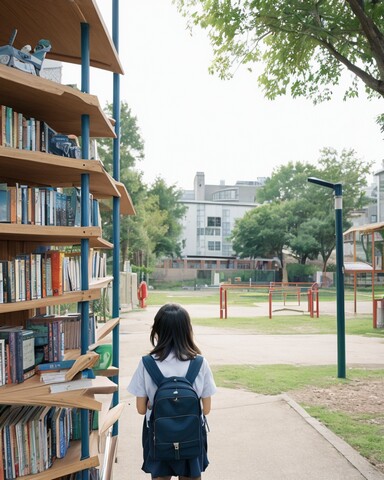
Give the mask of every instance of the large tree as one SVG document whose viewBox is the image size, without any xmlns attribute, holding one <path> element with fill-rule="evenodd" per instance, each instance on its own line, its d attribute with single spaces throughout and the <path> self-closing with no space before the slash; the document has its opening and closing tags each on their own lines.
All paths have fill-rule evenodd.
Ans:
<svg viewBox="0 0 384 480">
<path fill-rule="evenodd" d="M 363 207 L 365 201 L 364 188 L 371 165 L 358 158 L 353 150 L 344 150 L 339 154 L 335 149 L 327 148 L 322 150 L 316 166 L 293 162 L 275 169 L 263 188 L 259 190 L 258 199 L 266 203 L 261 207 L 257 207 L 238 224 L 234 232 L 234 248 L 236 253 L 242 256 L 258 256 L 266 254 L 269 245 L 274 246 L 271 236 L 277 235 L 280 244 L 279 249 L 287 248 L 300 263 L 305 264 L 307 259 L 313 259 L 321 254 L 324 270 L 335 245 L 335 220 L 333 195 L 331 190 L 313 185 L 307 181 L 308 176 L 316 176 L 331 182 L 341 182 L 343 186 L 343 219 L 344 229 L 349 227 L 348 217 L 352 210 Z M 264 244 L 259 236 L 266 235 Z M 269 216 L 271 221 L 264 220 Z M 256 212 L 262 207 L 261 213 Z"/>
<path fill-rule="evenodd" d="M 181 192 L 173 185 L 169 187 L 163 179 L 157 178 L 151 187 L 143 183 L 143 174 L 138 168 L 138 164 L 144 157 L 144 144 L 138 124 L 137 117 L 133 115 L 131 110 L 126 102 L 122 102 L 121 106 L 120 137 L 120 179 L 125 185 L 130 195 L 137 215 L 121 217 L 120 251 L 121 269 L 127 259 L 140 268 L 151 267 L 156 259 L 161 255 L 176 256 L 180 254 L 181 219 L 186 209 L 179 203 Z M 100 155 L 106 168 L 111 175 L 113 173 L 112 140 L 103 138 L 99 143 L 100 147 Z M 111 211 L 104 210 L 102 214 L 103 222 L 103 234 L 105 238 L 112 240 L 112 230 Z M 106 104 L 106 113 L 112 116 L 112 104 Z"/>
<path fill-rule="evenodd" d="M 219 72 L 221 77 L 229 77 L 239 64 L 260 64 L 263 70 L 258 78 L 267 98 L 273 98 L 288 93 L 294 97 L 303 96 L 318 101 L 330 98 L 332 87 L 339 84 L 342 73 L 345 68 L 352 72 L 354 78 L 346 91 L 346 96 L 358 95 L 358 78 L 363 82 L 369 94 L 384 95 L 384 2 L 377 0 L 190 0 L 174 0 L 182 13 L 188 17 L 191 25 L 196 24 L 208 30 L 214 53 L 213 70 Z"/>
</svg>

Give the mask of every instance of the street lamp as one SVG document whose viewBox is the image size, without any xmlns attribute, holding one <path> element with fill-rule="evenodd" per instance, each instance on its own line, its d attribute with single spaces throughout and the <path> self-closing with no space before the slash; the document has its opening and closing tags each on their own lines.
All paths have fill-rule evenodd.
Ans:
<svg viewBox="0 0 384 480">
<path fill-rule="evenodd" d="M 345 314 L 344 291 L 344 268 L 342 214 L 342 183 L 333 183 L 313 177 L 309 177 L 307 181 L 324 187 L 333 189 L 335 197 L 335 222 L 336 244 L 336 276 L 337 314 L 337 336 L 338 358 L 338 378 L 346 378 L 345 330 Z"/>
</svg>

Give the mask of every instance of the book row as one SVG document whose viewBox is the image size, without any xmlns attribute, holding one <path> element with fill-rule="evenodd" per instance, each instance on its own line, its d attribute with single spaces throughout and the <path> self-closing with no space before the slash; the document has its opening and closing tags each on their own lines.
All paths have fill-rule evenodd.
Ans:
<svg viewBox="0 0 384 480">
<path fill-rule="evenodd" d="M 27 224 L 49 226 L 81 226 L 81 191 L 77 188 L 69 188 L 37 187 L 17 184 L 10 186 L 5 183 L 0 183 L 0 223 Z M 100 219 L 99 203 L 93 199 L 93 195 L 89 193 L 89 225 L 97 226 L 101 224 Z"/>
<path fill-rule="evenodd" d="M 21 254 L 10 260 L 0 260 L 0 303 L 7 303 L 25 301 L 60 295 L 66 292 L 81 290 L 81 278 L 80 257 L 78 253 L 67 253 L 57 250 L 47 250 L 49 251 L 39 253 Z"/>
<path fill-rule="evenodd" d="M 81 340 L 81 314 L 75 313 L 58 316 L 54 315 L 38 315 L 26 320 L 26 329 L 22 326 L 0 327 L 0 385 L 15 383 L 21 383 L 35 374 L 55 370 L 69 369 L 75 361 L 63 359 L 66 351 L 80 349 Z M 88 345 L 95 341 L 95 317 L 89 314 Z"/>
<path fill-rule="evenodd" d="M 27 150 L 44 152 L 72 158 L 81 158 L 81 149 L 76 136 L 70 135 L 62 135 L 51 128 L 47 123 L 33 117 L 24 116 L 22 113 L 17 112 L 12 108 L 1 104 L 0 109 L 0 145 L 7 147 Z"/>
<path fill-rule="evenodd" d="M 50 250 L 43 252 L 36 252 L 28 254 L 21 254 L 10 260 L 0 260 L 0 304 L 34 300 L 52 296 L 57 296 L 68 292 L 81 290 L 81 260 L 79 252 L 65 252 L 57 250 Z M 99 279 L 107 276 L 107 255 L 93 249 L 89 259 L 89 275 L 91 279 Z"/>
<path fill-rule="evenodd" d="M 38 474 L 50 468 L 56 459 L 64 458 L 70 445 L 70 441 L 81 438 L 81 426 L 80 411 L 76 409 L 44 406 L 1 406 L 0 411 L 0 449 L 2 454 L 0 458 L 0 480 L 11 480 L 25 475 Z M 90 413 L 89 419 L 90 429 L 98 429 L 98 413 Z"/>
</svg>

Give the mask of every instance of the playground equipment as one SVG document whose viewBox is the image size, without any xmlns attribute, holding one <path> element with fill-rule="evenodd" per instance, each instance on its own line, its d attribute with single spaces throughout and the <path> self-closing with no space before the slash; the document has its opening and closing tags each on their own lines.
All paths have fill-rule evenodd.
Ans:
<svg viewBox="0 0 384 480">
<path fill-rule="evenodd" d="M 273 282 L 262 285 L 246 285 L 220 284 L 220 319 L 224 319 L 228 318 L 228 290 L 245 290 L 250 291 L 255 290 L 263 291 L 268 298 L 269 314 L 269 318 L 272 318 L 273 312 L 287 310 L 289 311 L 304 312 L 304 310 L 301 306 L 301 296 L 305 294 L 307 302 L 307 309 L 312 319 L 315 315 L 319 318 L 319 292 L 317 283 L 306 283 Z M 276 306 L 277 297 L 281 301 L 282 305 L 277 308 L 273 309 L 274 301 Z M 287 304 L 290 297 L 295 298 L 295 304 Z"/>
<path fill-rule="evenodd" d="M 307 309 L 312 319 L 315 315 L 319 318 L 319 292 L 317 283 L 309 283 L 275 282 L 271 282 L 269 290 L 269 318 L 272 318 L 272 312 L 285 311 L 304 312 L 303 308 L 301 308 L 301 295 L 307 295 Z M 283 305 L 279 308 L 273 309 L 273 304 L 274 298 L 278 297 L 283 301 Z M 288 297 L 293 297 L 297 300 L 295 304 L 287 304 Z"/>
</svg>

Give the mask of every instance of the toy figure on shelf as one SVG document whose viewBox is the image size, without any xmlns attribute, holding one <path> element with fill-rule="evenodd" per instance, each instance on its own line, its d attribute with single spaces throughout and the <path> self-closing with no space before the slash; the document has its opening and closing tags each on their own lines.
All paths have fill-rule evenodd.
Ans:
<svg viewBox="0 0 384 480">
<path fill-rule="evenodd" d="M 32 47 L 28 45 L 23 46 L 20 50 L 14 47 L 13 46 L 17 33 L 16 28 L 12 34 L 8 44 L 4 46 L 0 47 L 0 64 L 12 67 L 39 77 L 41 68 L 47 52 L 51 51 L 51 46 L 50 41 L 42 39 L 40 40 L 32 51 Z"/>
</svg>

